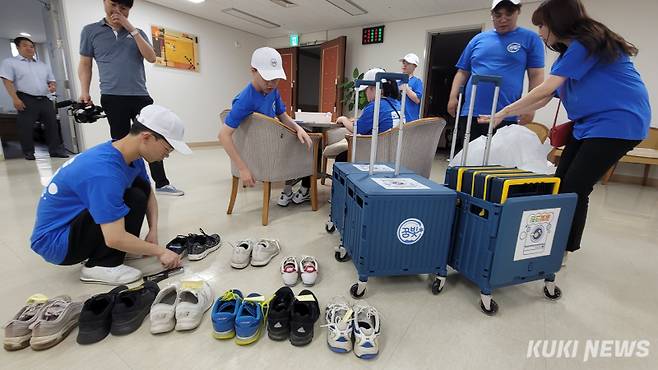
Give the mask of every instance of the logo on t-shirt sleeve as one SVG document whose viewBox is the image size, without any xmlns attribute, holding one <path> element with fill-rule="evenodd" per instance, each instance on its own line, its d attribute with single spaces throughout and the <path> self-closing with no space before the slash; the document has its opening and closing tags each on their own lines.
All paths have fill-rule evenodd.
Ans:
<svg viewBox="0 0 658 370">
<path fill-rule="evenodd" d="M 521 50 L 522 46 L 518 43 L 514 42 L 515 43 L 510 43 L 507 47 L 507 51 L 511 53 L 516 53 Z"/>
</svg>

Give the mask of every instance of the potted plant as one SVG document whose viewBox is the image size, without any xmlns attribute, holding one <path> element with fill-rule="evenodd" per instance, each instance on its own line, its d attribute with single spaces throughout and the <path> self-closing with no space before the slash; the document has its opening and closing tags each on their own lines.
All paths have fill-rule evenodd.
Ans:
<svg viewBox="0 0 658 370">
<path fill-rule="evenodd" d="M 354 80 L 361 79 L 363 78 L 364 74 L 359 72 L 358 68 L 354 68 L 352 76 L 353 76 L 353 80 L 347 80 L 339 86 L 343 89 L 343 98 L 341 101 L 342 104 L 347 104 L 348 112 L 353 112 L 355 99 L 354 94 L 355 94 L 354 87 Z M 359 95 L 359 109 L 363 109 L 367 104 L 367 99 L 363 90 Z"/>
</svg>

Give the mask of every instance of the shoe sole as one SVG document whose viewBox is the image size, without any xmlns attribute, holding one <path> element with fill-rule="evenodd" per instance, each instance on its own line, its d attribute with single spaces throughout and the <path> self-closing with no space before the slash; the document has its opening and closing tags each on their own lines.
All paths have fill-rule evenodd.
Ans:
<svg viewBox="0 0 658 370">
<path fill-rule="evenodd" d="M 149 304 L 148 309 L 146 309 L 138 313 L 138 315 L 128 321 L 116 323 L 113 319 L 110 331 L 111 334 L 115 336 L 120 336 L 129 334 L 135 331 L 140 328 L 145 318 L 149 314 L 150 308 Z"/>
<path fill-rule="evenodd" d="M 370 360 L 376 358 L 378 355 L 378 353 L 374 353 L 376 354 L 370 354 L 356 355 L 359 359 Z M 356 354 L 356 352 L 354 353 Z"/>
<path fill-rule="evenodd" d="M 310 200 L 310 196 L 307 200 L 306 198 L 300 202 L 298 202 L 293 199 L 292 201 L 293 203 L 298 205 L 301 204 L 302 204 Z"/>
<path fill-rule="evenodd" d="M 14 337 L 4 338 L 3 345 L 4 349 L 8 351 L 15 351 L 23 349 L 29 347 L 32 334 L 31 333 L 24 336 L 18 337 Z"/>
<path fill-rule="evenodd" d="M 182 196 L 185 194 L 183 193 L 177 193 L 163 192 L 156 190 L 156 194 L 170 196 Z"/>
<path fill-rule="evenodd" d="M 81 275 L 80 280 L 80 281 L 87 284 L 95 284 L 111 286 L 119 286 L 129 284 L 138 281 L 142 278 L 141 274 L 139 277 L 133 280 L 124 282 L 113 282 L 96 279 L 82 277 Z"/>
<path fill-rule="evenodd" d="M 177 322 L 175 326 L 175 330 L 178 331 L 188 331 L 196 329 L 201 324 L 201 320 L 197 320 L 199 321 L 181 322 Z"/>
<path fill-rule="evenodd" d="M 62 329 L 56 333 L 51 335 L 46 336 L 38 337 L 33 336 L 30 341 L 30 347 L 34 350 L 44 350 L 53 347 L 65 339 L 70 333 L 78 324 L 77 318 L 76 320 L 68 322 Z"/>
<path fill-rule="evenodd" d="M 232 268 L 239 269 L 243 269 L 249 266 L 249 262 L 247 262 L 243 264 L 239 264 L 232 262 L 230 264 Z"/>
<path fill-rule="evenodd" d="M 268 328 L 268 336 L 271 340 L 276 341 L 284 341 L 288 339 L 289 339 L 289 331 L 285 330 L 281 331 L 281 333 L 273 332 Z"/>
<path fill-rule="evenodd" d="M 290 341 L 293 346 L 305 346 L 311 343 L 313 338 L 313 334 L 311 332 L 310 335 L 302 337 L 297 337 L 293 335 L 290 335 Z"/>
<path fill-rule="evenodd" d="M 287 207 L 289 206 L 291 202 L 290 202 L 286 204 L 285 205 L 277 202 L 277 205 L 281 207 Z"/>
<path fill-rule="evenodd" d="M 175 323 L 172 319 L 172 322 L 153 324 L 152 322 L 151 325 L 150 330 L 151 334 L 161 334 L 173 331 L 175 327 Z"/>
<path fill-rule="evenodd" d="M 212 333 L 213 338 L 220 340 L 223 340 L 230 339 L 234 338 L 236 334 L 234 330 L 230 330 L 232 331 L 222 332 L 213 331 L 213 335 Z"/>
<path fill-rule="evenodd" d="M 220 242 L 219 244 L 208 249 L 207 249 L 202 253 L 197 255 L 191 254 L 188 253 L 188 260 L 192 261 L 196 261 L 201 260 L 208 256 L 211 253 L 219 249 L 222 245 Z"/>
<path fill-rule="evenodd" d="M 79 329 L 76 341 L 79 344 L 84 345 L 93 344 L 101 341 L 105 338 L 110 334 L 110 330 L 103 328 L 96 328 L 98 329 L 89 330 Z"/>
<path fill-rule="evenodd" d="M 332 345 L 328 344 L 329 349 L 333 352 L 336 353 L 348 353 L 352 350 L 351 349 L 347 349 L 338 347 L 330 346 Z"/>
<path fill-rule="evenodd" d="M 236 344 L 241 345 L 247 345 L 251 344 L 255 342 L 260 338 L 262 330 L 262 326 L 260 327 L 259 327 L 255 334 L 250 337 L 245 337 L 247 338 L 237 336 L 237 332 L 236 334 L 235 339 Z"/>
</svg>

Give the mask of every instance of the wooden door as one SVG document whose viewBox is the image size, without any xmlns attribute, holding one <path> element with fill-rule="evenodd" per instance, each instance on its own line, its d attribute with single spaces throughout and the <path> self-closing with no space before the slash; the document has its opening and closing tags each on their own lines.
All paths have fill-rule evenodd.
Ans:
<svg viewBox="0 0 658 370">
<path fill-rule="evenodd" d="M 278 89 L 283 101 L 286 106 L 286 112 L 293 118 L 292 112 L 296 110 L 295 88 L 297 76 L 298 52 L 298 48 L 295 47 L 291 48 L 276 49 L 281 54 L 283 67 L 287 78 L 285 81 L 281 81 L 278 86 Z"/>
<path fill-rule="evenodd" d="M 346 36 L 342 36 L 338 38 L 321 44 L 321 71 L 319 112 L 332 112 L 332 121 L 342 115 L 342 90 L 338 87 L 343 81 L 344 77 L 345 59 Z"/>
</svg>

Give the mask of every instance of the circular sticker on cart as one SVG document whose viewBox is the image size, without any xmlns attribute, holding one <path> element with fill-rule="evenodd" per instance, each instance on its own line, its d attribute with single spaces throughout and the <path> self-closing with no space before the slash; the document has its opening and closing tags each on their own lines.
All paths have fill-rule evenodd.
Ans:
<svg viewBox="0 0 658 370">
<path fill-rule="evenodd" d="M 410 245 L 414 244 L 419 241 L 422 237 L 424 233 L 424 224 L 418 219 L 410 218 L 403 221 L 399 226 L 397 232 L 397 236 L 400 242 L 406 245 Z"/>
</svg>

